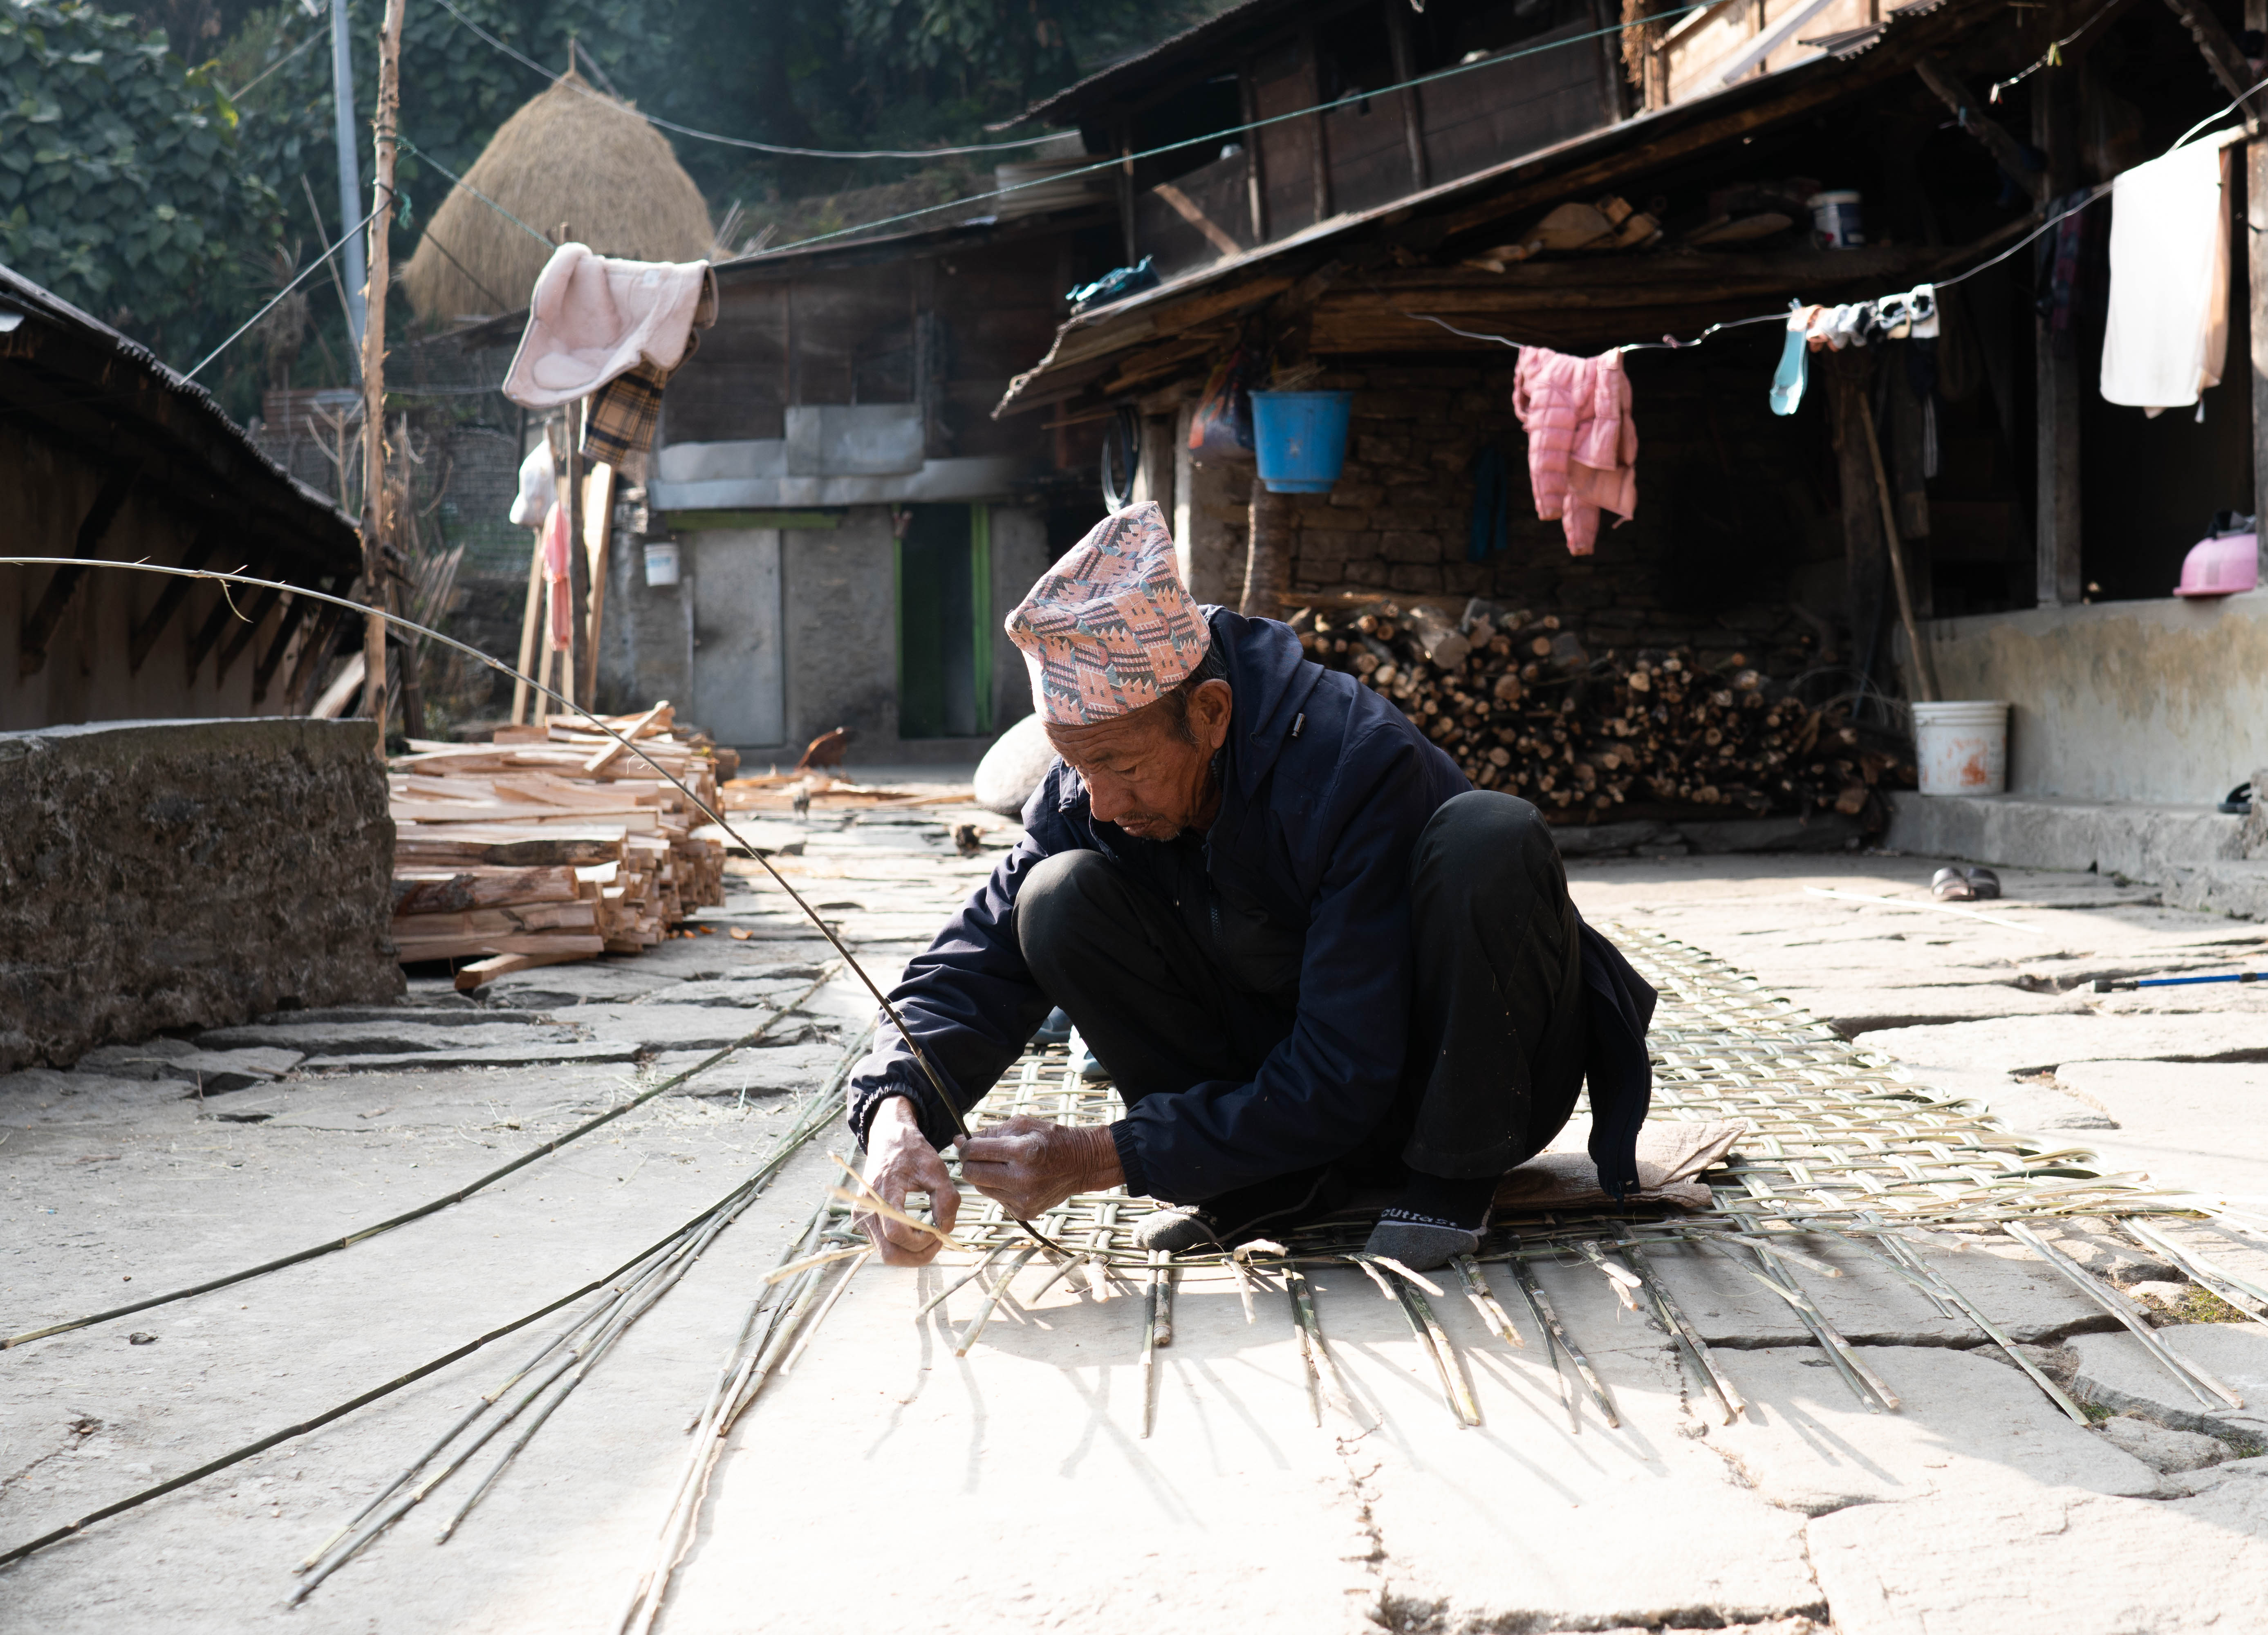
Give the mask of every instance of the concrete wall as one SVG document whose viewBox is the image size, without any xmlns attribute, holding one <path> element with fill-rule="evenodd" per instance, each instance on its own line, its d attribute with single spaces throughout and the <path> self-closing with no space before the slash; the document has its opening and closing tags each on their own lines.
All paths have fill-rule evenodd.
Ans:
<svg viewBox="0 0 2268 1635">
<path fill-rule="evenodd" d="M 237 1023 L 282 1008 L 392 1001 L 404 988 L 390 937 L 393 827 L 372 723 L 284 719 L 114 723 L 0 734 L 0 1072 L 34 1063 L 64 1065 L 99 1043 L 136 1042 L 162 1029 Z"/>
<path fill-rule="evenodd" d="M 2215 802 L 2268 760 L 2268 591 L 2236 596 L 2102 603 L 1933 622 L 1926 634 L 1943 694 L 1948 697 L 2011 701 L 2010 791 L 2018 794 L 2194 805 Z"/>
<path fill-rule="evenodd" d="M 622 711 L 665 697 L 679 703 L 685 716 L 742 751 L 748 770 L 792 762 L 811 740 L 841 725 L 853 729 L 848 760 L 865 763 L 974 762 L 992 738 L 899 738 L 895 543 L 890 506 L 849 507 L 836 529 L 681 531 L 681 579 L 675 586 L 647 586 L 641 548 L 634 541 L 613 553 L 602 662 L 601 706 Z M 1022 657 L 998 625 L 1050 563 L 1045 512 L 1032 507 L 991 506 L 992 719 L 995 735 L 1032 710 Z M 777 661 L 784 674 L 781 730 L 760 740 L 742 732 L 757 713 L 726 695 L 736 664 L 759 688 L 760 625 L 779 631 Z M 778 613 L 754 608 L 742 558 L 759 548 L 778 552 Z"/>
</svg>

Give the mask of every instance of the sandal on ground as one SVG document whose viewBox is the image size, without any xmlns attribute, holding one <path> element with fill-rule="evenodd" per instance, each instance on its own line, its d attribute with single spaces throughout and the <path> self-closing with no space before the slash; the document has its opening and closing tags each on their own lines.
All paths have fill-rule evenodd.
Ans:
<svg viewBox="0 0 2268 1635">
<path fill-rule="evenodd" d="M 1937 871 L 1931 881 L 1931 895 L 1940 902 L 1966 902 L 1974 900 L 1978 894 L 1967 875 L 1958 867 L 1948 866 Z"/>
</svg>

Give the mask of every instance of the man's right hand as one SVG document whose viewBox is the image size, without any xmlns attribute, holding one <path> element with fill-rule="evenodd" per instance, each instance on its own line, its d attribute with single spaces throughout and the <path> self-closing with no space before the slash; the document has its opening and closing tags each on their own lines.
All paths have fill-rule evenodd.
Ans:
<svg viewBox="0 0 2268 1635">
<path fill-rule="evenodd" d="M 869 1127 L 865 1180 L 889 1204 L 904 1211 L 909 1194 L 927 1194 L 937 1225 L 948 1232 L 956 1219 L 961 1197 L 941 1156 L 921 1131 L 910 1099 L 896 1094 L 880 1101 Z M 944 1245 L 939 1238 L 899 1221 L 863 1211 L 853 1215 L 853 1225 L 872 1238 L 884 1264 L 922 1265 L 932 1260 Z"/>
</svg>

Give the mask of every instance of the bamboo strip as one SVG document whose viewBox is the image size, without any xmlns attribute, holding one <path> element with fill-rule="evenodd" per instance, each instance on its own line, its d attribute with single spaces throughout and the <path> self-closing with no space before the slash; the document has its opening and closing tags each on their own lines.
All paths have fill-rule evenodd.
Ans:
<svg viewBox="0 0 2268 1635">
<path fill-rule="evenodd" d="M 1036 1244 L 1020 1250 L 982 1299 L 976 1310 L 965 1325 L 956 1341 L 954 1354 L 956 1358 L 965 1357 L 986 1325 L 998 1303 L 1013 1279 L 1039 1251 Z"/>
<path fill-rule="evenodd" d="M 1460 1256 L 1454 1263 L 1469 1300 L 1491 1328 L 1516 1350 L 1525 1350 L 1525 1342 L 1497 1299 L 1475 1256 L 1468 1255 Z"/>
<path fill-rule="evenodd" d="M 344 1236 L 219 1278 L 92 1315 L 0 1339 L 1 1351 L 229 1286 L 311 1259 L 339 1252 L 449 1207 L 570 1143 L 683 1084 L 757 1040 L 834 977 L 840 967 L 831 966 L 795 1000 L 772 1013 L 747 1035 L 677 1075 L 446 1195 Z"/>
<path fill-rule="evenodd" d="M 1150 1252 L 1150 1275 L 1140 1357 L 1142 1402 L 1140 1437 L 1146 1439 L 1151 1435 L 1153 1424 L 1155 1393 L 1155 1354 L 1159 1341 L 1161 1274 L 1159 1267 L 1167 1258 L 1164 1251 Z"/>
<path fill-rule="evenodd" d="M 1325 1390 L 1332 1405 L 1365 1431 L 1375 1427 L 1376 1421 L 1363 1410 L 1347 1386 L 1322 1331 L 1313 1287 L 1296 1263 L 1288 1263 L 1284 1269 L 1296 1317 L 1301 1327 L 1305 1344 L 1312 1348 L 1311 1356 L 1320 1366 Z"/>
<path fill-rule="evenodd" d="M 1687 1318 L 1639 1243 L 1625 1242 L 1620 1249 L 1643 1283 L 1661 1321 L 1720 1405 L 1724 1424 L 1730 1425 L 1747 1407 L 1744 1397 L 1718 1365 L 1714 1352 Z"/>
<path fill-rule="evenodd" d="M 1539 1323 L 1578 1373 L 1609 1428 L 1619 1427 L 1619 1418 L 1607 1390 L 1585 1355 L 1574 1344 L 1549 1300 L 1524 1262 L 1514 1262 L 1514 1275 Z M 1580 1431 L 1580 1423 L 1572 1396 L 1565 1391 L 1563 1379 L 1563 1397 L 1568 1407 L 1572 1427 Z"/>
<path fill-rule="evenodd" d="M 1896 1411 L 1900 1401 L 1873 1372 L 1785 1270 L 1776 1265 L 1764 1250 L 1751 1250 L 1764 1270 L 1749 1269 L 1749 1275 L 1787 1303 L 1796 1313 L 1860 1402 L 1870 1411 Z"/>
<path fill-rule="evenodd" d="M 825 1319 L 847 1289 L 852 1278 L 869 1261 L 873 1251 L 869 1244 L 862 1248 L 854 1261 L 846 1270 L 806 1324 L 778 1371 L 782 1378 L 790 1375 Z"/>
<path fill-rule="evenodd" d="M 2142 1343 L 2146 1350 L 2204 1403 L 2211 1403 L 2199 1387 L 2208 1389 L 2231 1407 L 2243 1408 L 2242 1398 L 2198 1366 L 2178 1355 L 2156 1336 L 2138 1307 L 2122 1293 L 2104 1288 L 2081 1268 L 2023 1224 L 2011 1222 L 2007 1231 L 2031 1248 L 2096 1304 L 2117 1318 Z"/>
<path fill-rule="evenodd" d="M 2268 1319 L 2261 1315 L 2268 1309 L 2268 1293 L 2231 1273 L 2166 1235 L 2130 1217 L 2119 1222 L 2138 1244 L 2168 1255 L 2200 1285 L 2257 1322 L 2268 1327 Z"/>
<path fill-rule="evenodd" d="M 2051 1379 L 2017 1348 L 2017 1344 L 1939 1270 L 1917 1258 L 1913 1266 L 1873 1249 L 1892 1269 L 1927 1293 L 1938 1292 L 2035 1382 L 2067 1417 L 2083 1427 L 2090 1423 L 2081 1408 Z"/>
</svg>

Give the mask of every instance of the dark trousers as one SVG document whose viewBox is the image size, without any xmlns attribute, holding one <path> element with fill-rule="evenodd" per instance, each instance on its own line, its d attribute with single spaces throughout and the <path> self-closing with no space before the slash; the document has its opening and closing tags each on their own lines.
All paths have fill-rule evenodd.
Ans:
<svg viewBox="0 0 2268 1635">
<path fill-rule="evenodd" d="M 1413 851 L 1410 879 L 1412 996 L 1404 1066 L 1395 1096 L 1379 1124 L 1347 1158 L 1349 1180 L 1391 1185 L 1407 1168 L 1457 1179 L 1498 1176 L 1542 1149 L 1567 1122 L 1582 1081 L 1586 1033 L 1578 924 L 1554 841 L 1535 806 L 1514 796 L 1476 790 L 1452 799 L 1433 814 Z M 1130 1104 L 1207 1080 L 1248 1080 L 1293 1026 L 1294 1011 L 1280 982 L 1283 947 L 1263 927 L 1226 937 L 1197 934 L 1204 920 L 1100 853 L 1077 851 L 1051 857 L 1036 866 L 1019 893 L 1015 915 L 1021 950 L 1044 992 L 1068 1013 Z"/>
</svg>

